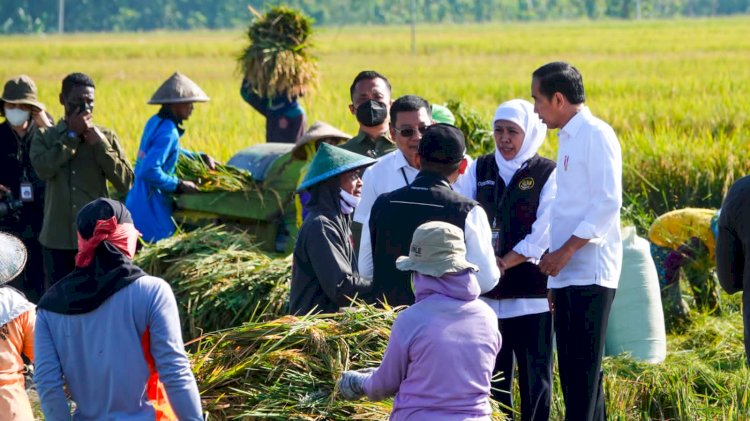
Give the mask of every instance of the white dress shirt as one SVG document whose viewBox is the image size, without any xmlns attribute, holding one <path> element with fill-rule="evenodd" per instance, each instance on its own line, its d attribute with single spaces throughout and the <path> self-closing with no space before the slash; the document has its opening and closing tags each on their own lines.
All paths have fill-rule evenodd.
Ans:
<svg viewBox="0 0 750 421">
<path fill-rule="evenodd" d="M 492 234 L 485 211 L 479 206 L 475 206 L 467 215 L 465 222 L 464 233 L 466 245 L 466 260 L 480 267 L 476 277 L 482 293 L 490 292 L 496 285 L 501 275 L 496 263 L 492 246 Z M 369 226 L 363 227 L 358 263 L 359 276 L 372 280 L 374 271 L 371 240 Z"/>
<path fill-rule="evenodd" d="M 401 151 L 398 149 L 381 157 L 376 164 L 371 166 L 366 169 L 362 178 L 363 184 L 361 198 L 353 217 L 353 221 L 363 224 L 363 234 L 368 223 L 370 211 L 377 197 L 384 193 L 387 193 L 406 186 L 412 183 L 418 174 L 419 170 L 410 165 Z M 453 186 L 455 191 L 458 189 L 465 175 L 461 175 Z M 468 163 L 473 163 L 471 157 L 466 157 Z"/>
<path fill-rule="evenodd" d="M 609 288 L 617 288 L 622 264 L 622 249 L 620 229 L 620 210 L 622 203 L 622 161 L 620 144 L 614 131 L 608 124 L 593 116 L 589 109 L 585 106 L 558 132 L 559 144 L 557 164 L 557 194 L 552 206 L 550 225 L 550 251 L 556 251 L 572 236 L 591 240 L 577 251 L 557 276 L 549 278 L 548 288 L 561 288 L 574 285 L 597 285 Z"/>
<path fill-rule="evenodd" d="M 549 249 L 549 223 L 552 204 L 556 195 L 557 188 L 556 179 L 556 169 L 550 175 L 541 191 L 539 205 L 537 211 L 537 217 L 532 226 L 532 231 L 512 248 L 516 253 L 527 257 L 527 261 L 537 264 L 545 250 Z M 503 319 L 541 313 L 549 311 L 549 305 L 546 298 L 513 298 L 497 300 L 491 298 L 479 297 L 493 309 L 499 319 Z M 456 186 L 461 194 L 472 199 L 476 199 L 476 188 L 477 176 L 476 161 L 474 161 L 465 174 L 461 183 Z M 512 180 L 504 180 L 506 185 Z"/>
<path fill-rule="evenodd" d="M 412 183 L 418 174 L 419 170 L 409 165 L 405 157 L 401 151 L 398 149 L 381 157 L 378 162 L 366 169 L 362 178 L 362 192 L 360 202 L 355 211 L 353 218 L 354 221 L 363 224 L 363 234 L 366 229 L 369 220 L 369 216 L 372 206 L 379 195 L 390 192 L 408 185 Z"/>
</svg>

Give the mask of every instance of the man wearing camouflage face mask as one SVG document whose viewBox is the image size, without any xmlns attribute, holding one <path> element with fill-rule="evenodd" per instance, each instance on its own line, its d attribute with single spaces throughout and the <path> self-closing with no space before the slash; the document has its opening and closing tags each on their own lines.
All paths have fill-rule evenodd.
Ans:
<svg viewBox="0 0 750 421">
<path fill-rule="evenodd" d="M 396 149 L 395 145 L 389 136 L 389 124 L 388 109 L 391 104 L 391 86 L 386 77 L 375 71 L 361 71 L 355 78 L 350 88 L 350 93 L 352 102 L 349 106 L 349 110 L 357 119 L 359 123 L 359 134 L 340 147 L 373 158 L 378 158 Z"/>
</svg>

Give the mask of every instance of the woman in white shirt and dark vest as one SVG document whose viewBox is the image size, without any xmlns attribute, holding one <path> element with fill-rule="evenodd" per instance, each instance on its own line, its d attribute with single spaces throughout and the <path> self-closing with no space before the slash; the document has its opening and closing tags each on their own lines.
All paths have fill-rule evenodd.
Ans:
<svg viewBox="0 0 750 421">
<path fill-rule="evenodd" d="M 536 264 L 549 246 L 549 224 L 550 206 L 556 194 L 555 162 L 536 154 L 545 140 L 546 128 L 530 103 L 520 98 L 502 103 L 495 112 L 493 127 L 496 148 L 494 153 L 480 157 L 469 169 L 463 193 L 479 202 L 486 212 L 493 232 L 493 245 L 503 276 L 495 288 L 481 297 L 494 310 L 499 320 L 499 328 L 503 338 L 503 346 L 496 361 L 495 374 L 502 371 L 504 379 L 493 383 L 493 398 L 512 409 L 513 405 L 511 390 L 515 364 L 518 364 L 522 420 L 545 420 L 549 419 L 552 375 L 552 319 L 547 298 L 547 276 L 541 272 Z M 512 413 L 506 409 L 508 416 L 512 417 Z"/>
</svg>

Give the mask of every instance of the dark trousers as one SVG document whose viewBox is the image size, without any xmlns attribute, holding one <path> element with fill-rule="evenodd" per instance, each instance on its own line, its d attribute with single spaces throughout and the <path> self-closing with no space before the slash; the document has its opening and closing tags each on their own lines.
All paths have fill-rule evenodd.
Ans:
<svg viewBox="0 0 750 421">
<path fill-rule="evenodd" d="M 595 285 L 573 286 L 552 290 L 554 306 L 554 322 L 557 344 L 559 374 L 566 410 L 565 421 L 581 421 L 606 420 L 605 401 L 602 385 L 601 362 L 603 354 L 608 318 L 616 290 Z"/>
<path fill-rule="evenodd" d="M 43 247 L 43 255 L 45 279 L 45 289 L 49 288 L 65 276 L 75 269 L 75 257 L 78 251 L 74 250 L 68 250 L 54 249 Z"/>
<path fill-rule="evenodd" d="M 545 421 L 549 419 L 550 411 L 552 372 L 552 316 L 550 312 L 540 313 L 499 320 L 499 327 L 502 338 L 502 346 L 496 360 L 495 374 L 502 370 L 504 379 L 493 383 L 492 397 L 509 408 L 513 408 L 512 387 L 515 366 L 517 362 L 521 405 L 521 421 Z M 509 410 L 501 408 L 512 421 L 513 415 Z"/>
</svg>

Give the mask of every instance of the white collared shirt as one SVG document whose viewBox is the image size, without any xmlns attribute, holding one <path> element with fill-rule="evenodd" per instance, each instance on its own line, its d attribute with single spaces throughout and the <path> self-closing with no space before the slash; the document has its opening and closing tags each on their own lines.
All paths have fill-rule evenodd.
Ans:
<svg viewBox="0 0 750 421">
<path fill-rule="evenodd" d="M 574 285 L 597 285 L 609 288 L 617 288 L 622 264 L 622 249 L 620 229 L 620 210 L 622 203 L 622 161 L 620 144 L 614 131 L 608 124 L 593 116 L 585 105 L 558 133 L 559 142 L 557 165 L 557 194 L 552 206 L 550 225 L 550 251 L 556 251 L 572 236 L 590 240 L 586 245 L 579 249 L 556 277 L 549 277 L 548 288 L 561 288 Z"/>
<path fill-rule="evenodd" d="M 408 185 L 412 183 L 418 174 L 419 170 L 410 165 L 401 151 L 398 149 L 381 157 L 378 162 L 366 169 L 362 178 L 362 192 L 360 201 L 354 213 L 353 220 L 362 224 L 363 228 L 368 226 L 369 216 L 372 207 L 377 197 L 384 193 L 387 193 Z"/>
</svg>

